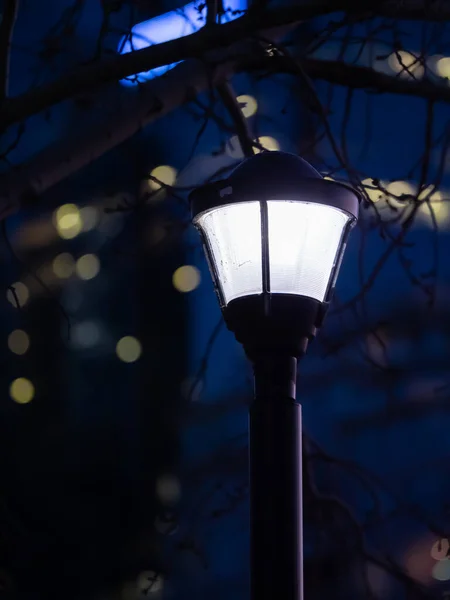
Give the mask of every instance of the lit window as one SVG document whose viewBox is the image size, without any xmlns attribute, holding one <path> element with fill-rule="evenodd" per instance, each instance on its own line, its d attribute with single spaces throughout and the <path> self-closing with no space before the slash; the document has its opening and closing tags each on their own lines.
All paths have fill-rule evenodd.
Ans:
<svg viewBox="0 0 450 600">
<path fill-rule="evenodd" d="M 53 217 L 54 223 L 60 236 L 65 239 L 71 239 L 77 236 L 82 231 L 82 221 L 80 211 L 75 204 L 65 204 L 56 210 Z"/>
<path fill-rule="evenodd" d="M 118 341 L 116 348 L 116 352 L 119 359 L 127 363 L 131 363 L 137 361 L 141 355 L 142 351 L 141 342 L 140 344 L 139 340 L 132 336 L 125 336 Z"/>
<path fill-rule="evenodd" d="M 188 292 L 192 291 L 197 288 L 200 283 L 200 279 L 201 279 L 199 270 L 195 267 L 190 265 L 186 265 L 178 268 L 174 273 L 172 279 L 173 284 L 176 289 L 181 292 Z"/>
<path fill-rule="evenodd" d="M 86 254 L 79 258 L 76 263 L 75 268 L 77 274 L 81 279 L 85 280 L 89 280 L 95 277 L 99 273 L 100 269 L 100 264 L 99 260 L 97 256 L 93 254 Z"/>
<path fill-rule="evenodd" d="M 11 285 L 7 292 L 7 298 L 10 303 L 15 307 L 23 307 L 29 299 L 29 291 L 26 285 L 21 282 L 16 282 Z"/>
<path fill-rule="evenodd" d="M 176 180 L 177 172 L 173 167 L 166 165 L 162 165 L 157 167 L 151 171 L 150 175 L 156 178 L 160 183 L 149 178 L 148 181 L 149 188 L 154 191 L 161 189 L 164 185 L 173 186 Z"/>
<path fill-rule="evenodd" d="M 53 261 L 52 265 L 53 271 L 57 277 L 62 278 L 69 278 L 73 274 L 75 266 L 75 261 L 71 254 L 67 253 L 62 253 L 57 256 Z"/>
<path fill-rule="evenodd" d="M 236 98 L 237 102 L 241 105 L 241 110 L 244 116 L 244 117 L 248 118 L 252 116 L 256 113 L 258 105 L 256 100 L 254 97 L 247 95 L 241 95 Z"/>
<path fill-rule="evenodd" d="M 24 330 L 17 329 L 10 333 L 8 337 L 8 346 L 10 350 L 14 353 L 18 355 L 22 355 L 26 353 L 29 347 L 30 342 L 28 334 Z"/>
<path fill-rule="evenodd" d="M 28 403 L 33 399 L 35 392 L 32 382 L 25 378 L 20 377 L 14 380 L 10 387 L 10 395 L 12 399 L 16 402 L 20 404 L 24 404 Z"/>
</svg>

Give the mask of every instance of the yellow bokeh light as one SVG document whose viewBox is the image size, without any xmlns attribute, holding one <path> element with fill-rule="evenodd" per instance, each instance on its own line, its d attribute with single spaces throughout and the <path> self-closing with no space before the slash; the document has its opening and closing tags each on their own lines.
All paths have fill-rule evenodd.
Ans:
<svg viewBox="0 0 450 600">
<path fill-rule="evenodd" d="M 27 287 L 24 283 L 20 282 L 14 282 L 10 287 L 7 292 L 7 298 L 10 303 L 15 307 L 23 307 L 29 299 L 29 291 Z M 13 294 L 12 288 L 15 292 Z"/>
<path fill-rule="evenodd" d="M 365 178 L 361 183 L 368 197 L 371 202 L 375 203 L 384 198 L 384 194 L 382 190 L 377 187 L 373 182 L 373 178 Z M 380 181 L 380 185 L 385 189 L 386 183 Z"/>
<path fill-rule="evenodd" d="M 100 262 L 97 256 L 93 254 L 86 254 L 79 258 L 76 263 L 75 268 L 77 274 L 81 279 L 85 280 L 89 280 L 95 277 L 99 273 L 100 269 Z"/>
<path fill-rule="evenodd" d="M 442 77 L 450 79 L 450 57 L 441 57 L 437 62 L 435 68 L 438 75 Z"/>
<path fill-rule="evenodd" d="M 14 353 L 18 355 L 22 355 L 26 353 L 29 347 L 30 343 L 28 334 L 24 330 L 17 329 L 10 333 L 8 337 L 8 346 L 10 350 Z"/>
<path fill-rule="evenodd" d="M 142 351 L 141 344 L 138 339 L 132 336 L 125 336 L 118 341 L 116 348 L 116 352 L 119 359 L 127 363 L 131 363 L 137 361 L 141 355 Z"/>
<path fill-rule="evenodd" d="M 159 180 L 161 183 L 172 187 L 176 180 L 177 172 L 173 167 L 166 165 L 161 165 L 152 170 L 150 174 L 152 176 Z M 149 178 L 148 182 L 149 188 L 154 191 L 160 190 L 164 186 L 157 182 Z"/>
<path fill-rule="evenodd" d="M 75 204 L 65 204 L 57 209 L 54 214 L 54 222 L 60 237 L 67 239 L 71 239 L 77 236 L 81 232 L 83 224 L 80 211 Z"/>
<path fill-rule="evenodd" d="M 429 226 L 434 227 L 434 222 L 441 227 L 450 227 L 450 211 L 449 194 L 446 194 L 446 199 L 441 192 L 433 189 L 433 186 L 427 186 L 419 195 L 419 200 L 425 201 L 423 206 L 421 206 L 418 212 L 419 218 Z"/>
<path fill-rule="evenodd" d="M 268 136 L 261 136 L 254 141 L 256 141 L 263 146 L 264 149 L 270 151 L 276 151 L 280 150 L 280 146 L 278 142 L 275 138 Z M 254 147 L 254 149 L 255 155 L 263 151 L 258 148 Z"/>
<path fill-rule="evenodd" d="M 200 283 L 201 278 L 199 270 L 195 267 L 190 265 L 185 265 L 180 267 L 173 273 L 172 280 L 174 286 L 178 291 L 183 292 L 188 292 L 192 291 L 197 288 Z"/>
<path fill-rule="evenodd" d="M 21 377 L 14 380 L 10 387 L 10 395 L 12 399 L 16 402 L 20 404 L 24 404 L 28 403 L 33 399 L 35 392 L 34 386 L 31 381 L 25 378 Z"/>
<path fill-rule="evenodd" d="M 70 253 L 62 253 L 57 256 L 53 261 L 52 266 L 53 271 L 57 277 L 62 278 L 69 278 L 73 274 L 75 267 L 75 263 L 74 259 Z"/>
<path fill-rule="evenodd" d="M 388 63 L 391 69 L 397 73 L 399 73 L 401 77 L 416 79 L 422 78 L 424 74 L 424 67 L 415 55 L 409 52 L 401 50 L 391 54 L 388 59 Z"/>
<path fill-rule="evenodd" d="M 405 207 L 411 200 L 411 198 L 399 199 L 402 195 L 406 195 L 414 197 L 416 196 L 416 189 L 410 182 L 406 181 L 399 180 L 390 182 L 386 187 L 387 192 L 390 194 L 387 201 L 389 205 L 400 209 Z"/>
<path fill-rule="evenodd" d="M 249 95 L 241 95 L 236 98 L 236 101 L 240 104 L 242 104 L 241 108 L 242 114 L 243 112 L 244 117 L 248 118 L 252 116 L 256 113 L 258 106 L 257 102 L 255 98 Z"/>
</svg>

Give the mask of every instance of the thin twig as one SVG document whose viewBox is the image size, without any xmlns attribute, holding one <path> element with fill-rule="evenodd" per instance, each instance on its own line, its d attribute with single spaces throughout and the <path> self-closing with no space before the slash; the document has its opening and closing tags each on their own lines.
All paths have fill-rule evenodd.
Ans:
<svg viewBox="0 0 450 600">
<path fill-rule="evenodd" d="M 237 136 L 243 152 L 244 156 L 248 157 L 254 155 L 253 142 L 248 123 L 236 99 L 236 96 L 232 86 L 229 82 L 223 82 L 217 86 L 218 93 L 234 124 Z"/>
<path fill-rule="evenodd" d="M 10 52 L 15 23 L 17 18 L 19 6 L 19 0 L 4 0 L 4 9 L 0 26 L 0 102 L 2 102 L 8 97 L 10 60 Z"/>
</svg>

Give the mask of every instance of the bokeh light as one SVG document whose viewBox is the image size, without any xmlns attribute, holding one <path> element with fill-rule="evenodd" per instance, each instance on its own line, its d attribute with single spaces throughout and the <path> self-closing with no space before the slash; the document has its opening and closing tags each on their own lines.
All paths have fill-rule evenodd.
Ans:
<svg viewBox="0 0 450 600">
<path fill-rule="evenodd" d="M 258 106 L 256 99 L 252 96 L 248 95 L 241 95 L 236 98 L 236 100 L 241 106 L 241 110 L 244 116 L 244 117 L 248 118 L 252 116 L 256 113 Z"/>
<path fill-rule="evenodd" d="M 83 321 L 83 322 L 75 324 L 72 330 L 72 342 L 76 347 L 83 348 L 88 348 L 96 345 L 100 341 L 101 335 L 100 329 L 96 322 L 90 321 Z"/>
<path fill-rule="evenodd" d="M 409 198 L 399 199 L 403 196 L 409 196 L 416 197 L 416 190 L 414 185 L 407 181 L 399 180 L 390 182 L 386 187 L 386 189 L 389 194 L 387 197 L 387 202 L 389 206 L 395 207 L 399 209 L 403 208 L 412 200 Z"/>
<path fill-rule="evenodd" d="M 448 538 L 441 538 L 435 542 L 432 546 L 431 551 L 431 556 L 434 560 L 439 561 L 448 559 L 450 555 L 450 544 Z"/>
<path fill-rule="evenodd" d="M 10 395 L 12 399 L 16 402 L 20 404 L 24 404 L 28 403 L 33 399 L 35 392 L 34 386 L 31 381 L 25 378 L 21 377 L 16 379 L 11 383 L 10 388 Z"/>
<path fill-rule="evenodd" d="M 161 183 L 169 186 L 173 186 L 176 180 L 177 172 L 173 167 L 166 165 L 161 165 L 152 170 L 150 174 L 152 176 L 159 180 Z M 164 186 L 156 181 L 149 179 L 148 182 L 149 188 L 154 191 L 160 190 Z"/>
<path fill-rule="evenodd" d="M 436 62 L 435 69 L 438 75 L 445 78 L 450 79 L 450 57 L 442 57 Z"/>
<path fill-rule="evenodd" d="M 142 346 L 138 339 L 132 336 L 125 336 L 119 340 L 116 346 L 116 354 L 120 360 L 127 363 L 131 363 L 137 361 L 141 355 L 142 351 Z"/>
<path fill-rule="evenodd" d="M 82 224 L 82 231 L 85 232 L 89 231 L 95 228 L 99 221 L 99 214 L 98 209 L 93 206 L 86 206 L 81 209 L 80 212 Z"/>
<path fill-rule="evenodd" d="M 84 280 L 88 280 L 92 279 L 99 273 L 100 269 L 100 262 L 97 256 L 93 254 L 86 254 L 79 258 L 76 263 L 75 268 L 77 274 L 80 278 Z"/>
<path fill-rule="evenodd" d="M 432 573 L 433 578 L 439 581 L 450 581 L 450 559 L 445 559 L 447 560 L 442 560 L 438 562 L 433 566 Z"/>
<path fill-rule="evenodd" d="M 59 234 L 64 239 L 71 239 L 77 236 L 82 231 L 82 220 L 80 210 L 75 204 L 65 204 L 58 208 L 54 213 L 53 220 Z"/>
<path fill-rule="evenodd" d="M 8 346 L 10 350 L 14 353 L 18 355 L 22 355 L 26 353 L 29 347 L 30 343 L 29 337 L 27 333 L 20 329 L 16 329 L 9 334 L 8 339 Z"/>
<path fill-rule="evenodd" d="M 280 146 L 278 142 L 275 138 L 268 136 L 261 136 L 254 141 L 256 141 L 263 146 L 264 149 L 270 151 L 276 151 L 280 150 Z M 263 151 L 258 148 L 254 148 L 255 155 Z"/>
<path fill-rule="evenodd" d="M 450 193 L 444 194 L 437 190 L 435 190 L 430 193 L 432 186 L 430 186 L 422 191 L 419 196 L 419 200 L 424 200 L 424 204 L 420 208 L 418 212 L 418 216 L 421 221 L 430 227 L 434 227 L 434 222 L 441 229 L 446 228 L 444 229 L 450 228 L 450 202 L 449 204 Z"/>
<path fill-rule="evenodd" d="M 402 77 L 413 79 L 419 79 L 423 77 L 424 73 L 424 68 L 417 56 L 410 52 L 402 50 L 391 54 L 388 59 L 388 63 L 391 69 L 397 73 Z"/>
<path fill-rule="evenodd" d="M 178 291 L 183 292 L 188 292 L 192 291 L 198 287 L 200 283 L 201 278 L 199 270 L 195 266 L 189 265 L 185 265 L 180 267 L 173 273 L 172 280 L 174 286 Z"/>
<path fill-rule="evenodd" d="M 178 478 L 173 475 L 169 474 L 164 474 L 157 479 L 156 484 L 156 493 L 160 501 L 164 504 L 172 505 L 177 503 L 179 501 L 181 494 L 181 487 Z"/>
<path fill-rule="evenodd" d="M 29 298 L 29 292 L 28 288 L 24 283 L 20 282 L 14 282 L 10 287 L 7 292 L 7 299 L 14 307 L 19 308 L 23 307 L 27 302 Z M 14 291 L 13 293 L 12 288 Z"/>
<path fill-rule="evenodd" d="M 185 379 L 181 384 L 180 389 L 182 395 L 184 399 L 194 402 L 198 401 L 200 399 L 204 386 L 203 380 L 197 377 L 191 376 Z"/>
<path fill-rule="evenodd" d="M 52 267 L 53 271 L 57 277 L 62 278 L 68 278 L 74 273 L 75 265 L 75 261 L 73 257 L 70 253 L 61 253 L 54 259 L 52 263 Z"/>
<path fill-rule="evenodd" d="M 383 191 L 379 189 L 377 185 L 375 185 L 372 178 L 367 178 L 361 181 L 364 190 L 368 197 L 371 202 L 375 203 L 379 201 L 385 197 Z M 386 189 L 387 185 L 387 182 L 381 182 L 380 180 L 380 184 L 383 189 Z"/>
<path fill-rule="evenodd" d="M 162 575 L 154 571 L 144 571 L 137 576 L 136 585 L 137 597 L 138 599 L 147 597 L 162 591 L 164 581 Z"/>
</svg>

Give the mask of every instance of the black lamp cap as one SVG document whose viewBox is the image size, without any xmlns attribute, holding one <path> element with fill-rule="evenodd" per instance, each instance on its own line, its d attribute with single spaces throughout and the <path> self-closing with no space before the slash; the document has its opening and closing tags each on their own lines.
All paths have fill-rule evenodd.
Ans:
<svg viewBox="0 0 450 600">
<path fill-rule="evenodd" d="M 239 202 L 278 200 L 302 201 L 323 204 L 343 210 L 357 220 L 361 195 L 350 186 L 346 184 L 324 179 L 308 162 L 294 154 L 278 151 L 271 151 L 258 154 L 243 160 L 227 178 L 201 186 L 192 191 L 189 198 L 193 218 L 210 209 Z"/>
</svg>

